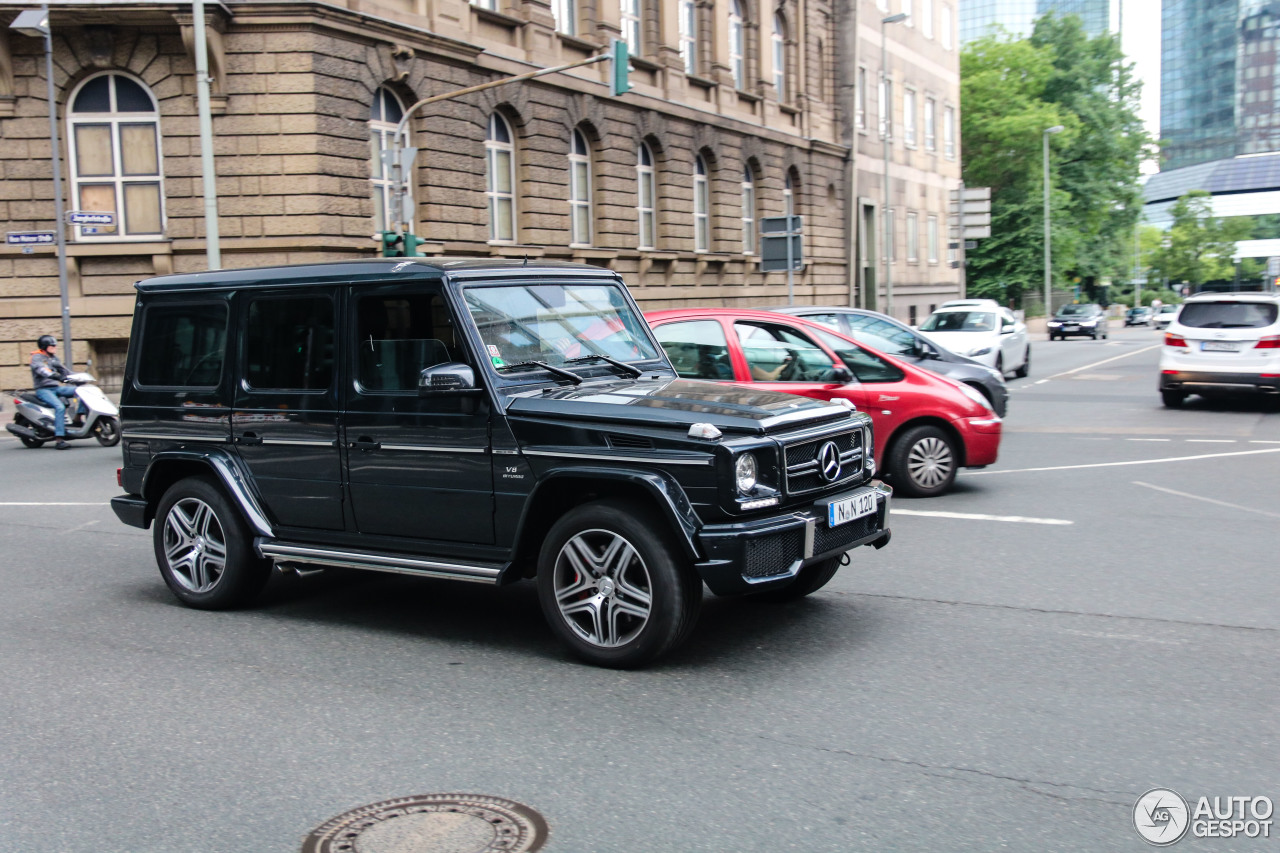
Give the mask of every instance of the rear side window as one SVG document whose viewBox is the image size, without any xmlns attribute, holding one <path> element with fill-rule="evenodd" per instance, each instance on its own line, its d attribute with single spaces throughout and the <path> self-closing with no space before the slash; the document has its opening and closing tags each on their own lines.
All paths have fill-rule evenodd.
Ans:
<svg viewBox="0 0 1280 853">
<path fill-rule="evenodd" d="M 1278 313 L 1277 305 L 1273 303 L 1230 301 L 1220 302 L 1189 302 L 1184 304 L 1177 321 L 1183 325 L 1198 328 L 1257 328 L 1269 326 L 1276 322 Z"/>
<path fill-rule="evenodd" d="M 305 390 L 327 390 L 332 382 L 334 359 L 334 312 L 331 300 L 324 297 L 304 298 L 289 297 L 285 298 L 258 298 L 250 303 L 248 317 L 246 379 L 252 389 Z"/>
<path fill-rule="evenodd" d="M 687 378 L 722 380 L 735 378 L 730 358 L 726 336 L 720 323 L 714 320 L 698 320 L 665 324 L 654 329 L 655 334 L 679 376 Z"/>
<path fill-rule="evenodd" d="M 227 309 L 225 303 L 185 304 L 179 305 L 152 305 L 147 308 L 143 320 L 142 339 L 137 378 L 138 384 L 146 386 L 212 388 L 220 383 L 226 347 Z"/>
</svg>

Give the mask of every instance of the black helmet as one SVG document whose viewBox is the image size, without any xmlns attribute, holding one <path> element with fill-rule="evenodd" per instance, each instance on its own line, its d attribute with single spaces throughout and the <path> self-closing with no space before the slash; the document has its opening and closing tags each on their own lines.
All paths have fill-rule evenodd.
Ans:
<svg viewBox="0 0 1280 853">
<path fill-rule="evenodd" d="M 55 346 L 57 342 L 55 338 L 51 335 L 43 335 L 38 338 L 37 345 L 40 350 L 45 350 L 51 346 Z"/>
</svg>

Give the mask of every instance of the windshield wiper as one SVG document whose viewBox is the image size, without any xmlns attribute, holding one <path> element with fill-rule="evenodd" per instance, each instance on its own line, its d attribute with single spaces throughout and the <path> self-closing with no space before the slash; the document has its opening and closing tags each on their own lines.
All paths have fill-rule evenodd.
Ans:
<svg viewBox="0 0 1280 853">
<path fill-rule="evenodd" d="M 565 364 L 572 364 L 585 363 L 592 360 L 601 360 L 637 378 L 643 376 L 643 371 L 634 365 L 614 359 L 608 356 L 600 354 L 592 354 L 567 360 Z"/>
<path fill-rule="evenodd" d="M 539 360 L 531 360 L 505 365 L 500 369 L 504 371 L 522 367 L 531 366 L 541 367 L 551 373 L 569 379 L 574 385 L 581 384 L 583 378 L 577 374 L 570 371 Z"/>
</svg>

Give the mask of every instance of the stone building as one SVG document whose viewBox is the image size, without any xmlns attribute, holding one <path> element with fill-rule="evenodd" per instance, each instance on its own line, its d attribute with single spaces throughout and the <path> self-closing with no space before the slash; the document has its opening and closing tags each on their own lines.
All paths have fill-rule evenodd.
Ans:
<svg viewBox="0 0 1280 853">
<path fill-rule="evenodd" d="M 805 216 L 806 267 L 795 278 L 796 301 L 845 303 L 857 298 L 858 276 L 850 264 L 849 208 L 851 123 L 836 80 L 852 10 L 828 0 L 530 0 L 340 0 L 328 3 L 227 0 L 206 5 L 222 266 L 235 267 L 366 257 L 378 250 L 371 236 L 389 216 L 389 183 L 377 157 L 404 111 L 420 99 L 594 55 L 620 36 L 632 47 L 631 93 L 610 97 L 606 62 L 434 103 L 411 113 L 407 143 L 420 149 L 411 177 L 414 233 L 426 239 L 423 254 L 578 260 L 619 270 L 646 309 L 698 304 L 764 305 L 787 301 L 786 273 L 759 271 L 760 218 L 792 212 Z M 141 277 L 207 267 L 190 3 L 108 2 L 50 4 L 65 208 L 114 212 L 114 227 L 68 227 L 68 272 L 74 358 L 111 383 L 122 365 L 132 309 L 131 285 Z M 6 231 L 49 230 L 55 219 L 42 42 L 7 28 L 24 4 L 1 0 L 0 33 L 0 215 Z M 26 361 L 39 333 L 60 334 L 58 266 L 52 248 L 0 246 L 0 389 L 27 385 Z M 917 170 L 936 160 L 920 138 Z M 928 207 L 908 190 L 902 210 Z"/>
</svg>

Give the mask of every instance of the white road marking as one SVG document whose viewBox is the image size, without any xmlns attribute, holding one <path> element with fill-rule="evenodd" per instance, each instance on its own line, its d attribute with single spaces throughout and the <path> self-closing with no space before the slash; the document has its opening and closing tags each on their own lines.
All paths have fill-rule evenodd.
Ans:
<svg viewBox="0 0 1280 853">
<path fill-rule="evenodd" d="M 1070 520 L 1016 516 L 1008 516 L 940 511 L 925 511 L 900 509 L 896 507 L 890 510 L 893 515 L 901 515 L 990 521 L 1052 525 L 1071 525 L 1075 523 Z"/>
<path fill-rule="evenodd" d="M 1189 443 L 1236 443 L 1236 440 L 1216 439 L 1185 439 Z"/>
<path fill-rule="evenodd" d="M 1239 510 L 1276 518 L 1280 518 L 1280 513 L 1276 513 L 1236 504 L 1202 496 L 1183 492 L 1139 481 L 1132 481 L 1137 485 L 1174 495 Z"/>
<path fill-rule="evenodd" d="M 1169 442 L 1173 439 L 1165 438 L 1127 438 L 1126 441 L 1145 442 Z"/>
<path fill-rule="evenodd" d="M 1250 440 L 1249 444 L 1250 443 L 1257 444 L 1280 444 L 1280 441 L 1264 440 Z"/>
<path fill-rule="evenodd" d="M 1181 457 L 1172 457 L 1144 460 L 1042 467 L 998 470 L 984 470 L 965 472 L 964 477 L 1065 470 L 1072 470 L 1176 462 L 1272 453 L 1280 452 L 1280 448 L 1200 455 Z"/>
<path fill-rule="evenodd" d="M 1122 354 L 1060 373 L 1052 375 L 1035 383 L 1036 384 L 1042 384 L 1051 380 L 1088 370 L 1104 364 L 1152 350 L 1160 348 L 1161 344 L 1157 344 Z"/>
<path fill-rule="evenodd" d="M 1046 379 L 1042 379 L 1037 381 L 1034 383 L 1035 385 L 1044 384 L 1050 381 L 1047 377 Z"/>
<path fill-rule="evenodd" d="M 101 502 L 0 502 L 0 507 L 9 506 L 35 506 L 39 507 L 46 506 L 103 506 L 107 504 L 106 500 Z"/>
</svg>

